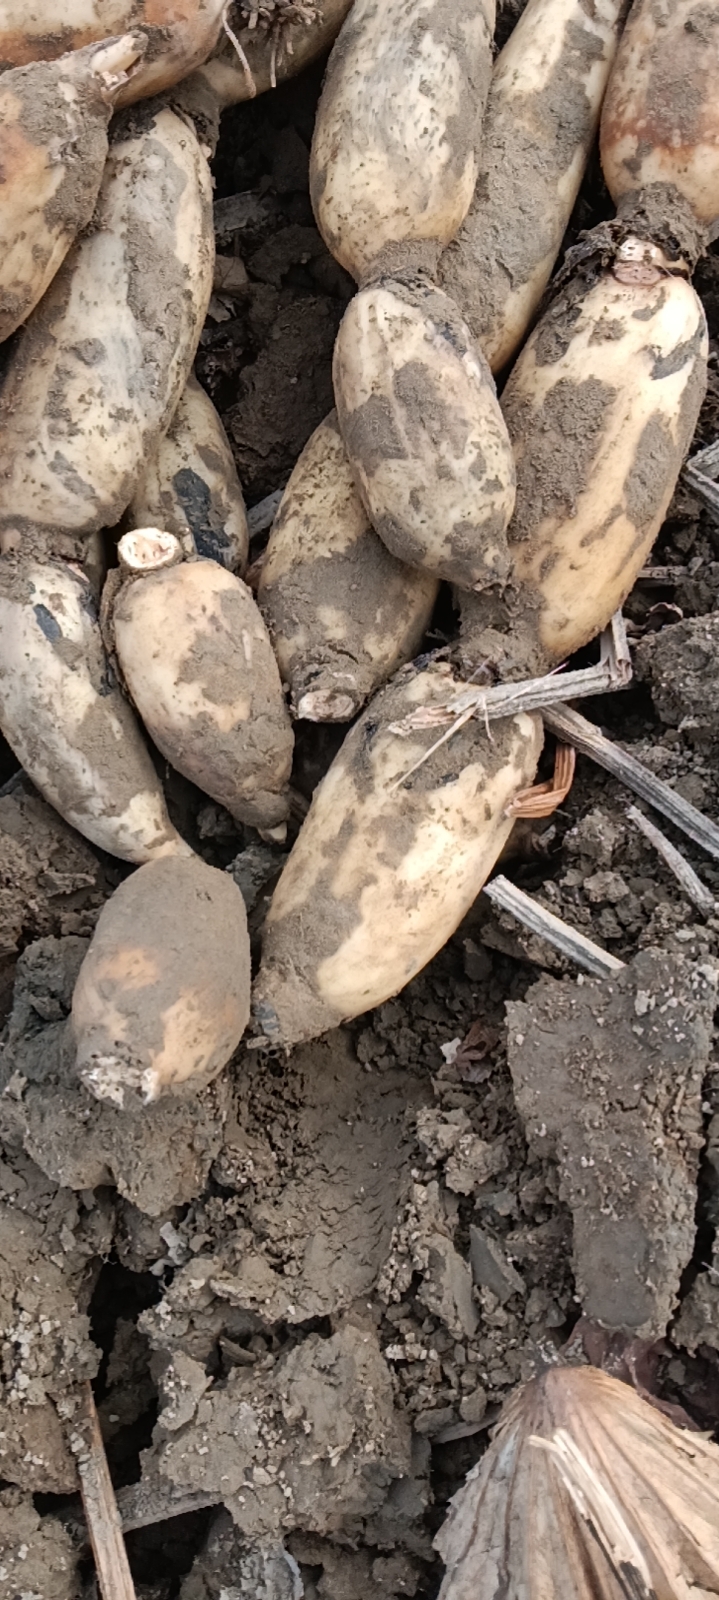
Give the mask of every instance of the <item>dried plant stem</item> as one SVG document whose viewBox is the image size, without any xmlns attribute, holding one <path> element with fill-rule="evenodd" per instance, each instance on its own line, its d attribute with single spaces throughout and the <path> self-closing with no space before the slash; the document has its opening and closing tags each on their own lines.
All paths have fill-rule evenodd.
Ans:
<svg viewBox="0 0 719 1600">
<path fill-rule="evenodd" d="M 116 1492 L 116 1502 L 123 1534 L 142 1528 L 169 1521 L 196 1511 L 216 1507 L 221 1510 L 221 1503 L 216 1492 L 186 1489 L 148 1474 L 137 1482 L 121 1488 Z M 74 1507 L 57 1513 L 78 1548 L 87 1548 L 89 1537 L 87 1523 L 79 1510 Z"/>
<path fill-rule="evenodd" d="M 546 726 L 565 742 L 573 745 L 580 753 L 590 757 L 663 815 L 714 858 L 719 860 L 719 828 L 639 761 L 603 735 L 596 726 L 566 705 L 555 705 L 542 712 Z"/>
<path fill-rule="evenodd" d="M 682 475 L 689 488 L 703 500 L 715 520 L 719 520 L 719 455 L 719 440 L 696 454 L 686 463 Z"/>
<path fill-rule="evenodd" d="M 111 1480 L 91 1386 L 88 1381 L 79 1385 L 69 1433 L 69 1441 L 77 1462 L 84 1508 L 91 1545 L 103 1600 L 137 1600 L 124 1543 L 119 1513 Z"/>
<path fill-rule="evenodd" d="M 490 740 L 489 725 L 491 721 L 548 706 L 569 696 L 577 698 L 625 688 L 631 680 L 631 663 L 621 610 L 615 614 L 600 640 L 600 662 L 593 667 L 563 674 L 560 668 L 542 677 L 515 683 L 502 683 L 490 688 L 479 688 L 467 683 L 457 686 L 457 690 L 444 705 L 419 709 L 391 727 L 390 731 L 405 737 L 417 729 L 433 726 L 445 726 L 445 731 L 417 760 L 412 766 L 389 786 L 388 793 L 394 793 L 443 745 L 474 716 L 483 721 Z"/>
<path fill-rule="evenodd" d="M 550 912 L 503 876 L 499 875 L 485 886 L 484 892 L 494 905 L 508 912 L 533 933 L 545 939 L 555 948 L 582 968 L 597 977 L 607 977 L 624 967 L 625 963 L 600 947 Z"/>
<path fill-rule="evenodd" d="M 118 1491 L 117 1503 L 124 1532 L 154 1525 L 198 1510 L 220 1505 L 217 1494 L 199 1490 L 183 1490 L 175 1485 L 159 1479 L 151 1479 L 132 1484 Z"/>
<path fill-rule="evenodd" d="M 247 515 L 248 529 L 251 538 L 270 528 L 276 516 L 284 494 L 284 487 L 272 492 L 250 509 Z"/>
<path fill-rule="evenodd" d="M 637 579 L 637 583 L 654 583 L 667 586 L 677 583 L 693 575 L 688 566 L 648 566 L 640 570 Z"/>
<path fill-rule="evenodd" d="M 576 753 L 573 747 L 558 742 L 556 747 L 554 772 L 551 780 L 519 791 L 506 809 L 505 814 L 517 817 L 538 819 L 549 817 L 566 799 L 572 787 L 576 764 Z"/>
<path fill-rule="evenodd" d="M 636 806 L 629 806 L 626 815 L 653 845 L 666 864 L 675 875 L 686 896 L 704 913 L 710 914 L 716 910 L 716 903 L 714 895 L 698 876 L 684 856 L 666 837 L 656 825 L 652 822 Z"/>
<path fill-rule="evenodd" d="M 451 739 L 457 731 L 469 721 L 478 709 L 474 701 L 460 711 L 450 726 L 421 756 L 411 767 L 390 785 L 387 792 L 393 794 L 423 765 L 431 758 L 434 753 Z M 488 737 L 492 737 L 487 726 Z"/>
</svg>

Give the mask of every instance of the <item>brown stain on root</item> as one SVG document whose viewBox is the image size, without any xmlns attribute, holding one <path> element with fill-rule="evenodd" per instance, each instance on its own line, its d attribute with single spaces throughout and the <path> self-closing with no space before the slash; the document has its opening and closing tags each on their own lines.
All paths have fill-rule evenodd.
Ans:
<svg viewBox="0 0 719 1600">
<path fill-rule="evenodd" d="M 713 0 L 690 8 L 691 13 L 683 23 L 666 0 L 654 0 L 650 5 L 639 6 L 635 20 L 628 23 L 627 38 L 639 33 L 643 14 L 650 14 L 658 31 L 648 51 L 648 71 L 645 94 L 641 98 L 641 115 L 637 123 L 632 123 L 626 99 L 616 87 L 607 97 L 602 128 L 602 143 L 613 144 L 628 134 L 637 139 L 637 162 L 651 149 L 662 148 L 679 162 L 707 138 L 715 137 L 719 116 L 713 72 L 714 59 L 719 51 L 719 13 Z M 677 5 L 677 13 L 688 8 Z"/>
<path fill-rule="evenodd" d="M 657 180 L 675 185 L 703 225 L 713 224 L 719 212 L 719 104 L 715 87 L 719 68 L 719 12 L 715 4 L 697 0 L 679 0 L 673 5 L 661 0 L 642 0 L 630 16 L 604 106 L 600 142 L 601 156 L 607 182 L 615 202 Z"/>
</svg>

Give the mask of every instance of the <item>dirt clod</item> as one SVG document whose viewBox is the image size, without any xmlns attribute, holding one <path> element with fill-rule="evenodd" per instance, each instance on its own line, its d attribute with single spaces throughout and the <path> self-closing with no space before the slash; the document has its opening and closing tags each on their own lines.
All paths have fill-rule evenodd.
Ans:
<svg viewBox="0 0 719 1600">
<path fill-rule="evenodd" d="M 612 980 L 540 979 L 523 1002 L 509 1003 L 509 1059 L 517 1101 L 531 1143 L 557 1155 L 562 1195 L 573 1210 L 576 1287 L 586 1315 L 611 1328 L 625 1329 L 650 1340 L 662 1337 L 677 1300 L 680 1278 L 693 1252 L 698 1154 L 702 1144 L 701 1121 L 702 1080 L 707 1066 L 717 986 L 717 969 L 647 949 Z"/>
<path fill-rule="evenodd" d="M 57 1493 L 72 1491 L 76 1485 L 76 1468 L 53 1402 L 64 1395 L 77 1380 L 96 1375 L 100 1355 L 89 1336 L 88 1306 L 92 1289 L 112 1236 L 112 1207 L 89 1194 L 82 1199 L 66 1189 L 56 1189 L 22 1152 L 7 1150 L 0 1166 L 0 1455 L 0 1476 L 29 1490 Z"/>
<path fill-rule="evenodd" d="M 694 730 L 701 739 L 715 738 L 719 730 L 719 686 L 716 679 L 715 665 L 719 643 L 719 615 L 699 617 L 667 627 L 642 639 L 636 653 L 637 676 L 650 684 L 654 703 L 661 721 L 668 726 Z"/>
<path fill-rule="evenodd" d="M 35 1600 L 36 1596 L 44 1600 L 75 1600 L 79 1581 L 77 1557 L 68 1533 L 56 1518 L 39 1515 L 31 1498 L 18 1489 L 0 1489 L 0 1600 Z"/>
<path fill-rule="evenodd" d="M 401 1482 L 411 1471 L 410 1431 L 394 1411 L 390 1371 L 383 1359 L 374 1330 L 347 1322 L 329 1339 L 313 1333 L 265 1371 L 235 1367 L 225 1383 L 217 1384 L 196 1403 L 193 1420 L 168 1436 L 160 1416 L 156 1433 L 160 1473 L 178 1486 L 218 1490 L 243 1535 L 261 1543 L 281 1538 L 283 1532 L 297 1527 L 322 1534 L 340 1532 L 349 1538 L 358 1534 L 365 1519 L 381 1510 L 391 1481 Z"/>
</svg>

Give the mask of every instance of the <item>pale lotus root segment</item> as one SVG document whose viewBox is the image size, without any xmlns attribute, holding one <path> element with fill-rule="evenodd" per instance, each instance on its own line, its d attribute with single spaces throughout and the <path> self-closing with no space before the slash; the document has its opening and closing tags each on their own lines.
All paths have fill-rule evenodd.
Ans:
<svg viewBox="0 0 719 1600">
<path fill-rule="evenodd" d="M 199 70 L 199 74 L 210 87 L 222 109 L 264 93 L 299 73 L 333 44 L 351 5 L 353 0 L 316 0 L 317 10 L 310 22 L 282 20 L 280 29 L 240 26 L 236 9 L 230 13 L 232 31 L 242 54 L 238 53 L 234 40 L 224 32 L 211 56 Z"/>
<path fill-rule="evenodd" d="M 285 823 L 289 807 L 287 791 L 293 755 L 293 735 L 276 662 L 266 628 L 252 593 L 240 579 L 211 560 L 192 560 L 166 566 L 150 560 L 143 574 L 140 556 L 135 575 L 124 582 L 112 602 L 111 624 L 117 655 L 128 692 L 155 744 L 169 762 L 238 820 L 268 831 Z M 137 536 L 125 535 L 119 544 L 121 558 L 124 544 Z"/>
<path fill-rule="evenodd" d="M 232 877 L 193 856 L 151 862 L 127 878 L 104 905 L 78 976 L 73 999 L 71 1023 L 80 1077 L 95 1096 L 124 1108 L 138 1099 L 151 1103 L 167 1093 L 194 1094 L 221 1071 L 236 1048 L 248 1023 L 250 1006 L 250 950 L 244 901 Z"/>
<path fill-rule="evenodd" d="M 355 0 L 331 56 L 317 113 L 310 166 L 311 197 L 320 232 L 335 257 L 359 282 L 388 247 L 424 244 L 436 249 L 449 242 L 466 216 L 476 181 L 482 118 L 489 84 L 495 15 L 495 0 Z"/>
<path fill-rule="evenodd" d="M 12 750 L 41 794 L 66 820 L 97 847 L 130 862 L 142 863 L 167 854 L 189 852 L 169 820 L 161 787 L 134 713 L 109 673 L 90 585 L 76 570 L 61 564 L 6 560 L 0 563 L 0 727 Z"/>
<path fill-rule="evenodd" d="M 365 287 L 350 301 L 336 340 L 333 374 L 338 414 L 347 452 L 359 491 L 376 532 L 396 558 L 467 588 L 482 587 L 505 579 L 510 568 L 505 534 L 514 506 L 516 479 L 511 446 L 488 366 L 450 297 L 421 279 L 412 285 L 389 280 Z"/>
<path fill-rule="evenodd" d="M 141 69 L 120 89 L 116 104 L 126 105 L 158 93 L 176 84 L 204 61 L 216 45 L 221 29 L 226 0 L 2 0 L 0 7 L 0 68 L 25 65 L 38 60 L 49 60 L 134 28 L 142 29 L 147 39 L 147 49 Z"/>
<path fill-rule="evenodd" d="M 0 217 L 0 341 L 9 338 L 39 302 L 79 232 L 90 222 L 95 207 L 108 151 L 107 128 L 119 91 L 140 64 L 147 42 L 137 31 L 101 45 L 93 45 L 51 63 L 38 63 L 0 75 L 0 166 L 3 178 Z"/>
<path fill-rule="evenodd" d="M 269 629 L 283 681 L 289 687 L 296 716 L 313 721 L 348 721 L 393 672 L 417 653 L 429 623 L 439 586 L 433 574 L 408 568 L 392 556 L 375 534 L 358 495 L 334 411 L 317 427 L 295 465 L 272 528 L 261 573 L 257 600 Z"/>
<path fill-rule="evenodd" d="M 563 291 L 535 330 L 514 367 L 501 400 L 517 462 L 517 504 L 509 535 L 514 584 L 524 589 L 533 615 L 541 658 L 535 670 L 563 660 L 598 634 L 627 597 L 662 524 L 696 425 L 706 385 L 708 338 L 703 306 L 689 281 L 657 272 L 653 282 L 642 282 L 653 270 L 628 259 L 587 289 L 575 284 Z M 621 248 L 626 256 L 658 253 L 630 240 Z M 617 281 L 634 273 L 638 281 Z"/>
<path fill-rule="evenodd" d="M 175 534 L 189 550 L 242 574 L 247 560 L 249 537 L 244 500 L 231 448 L 220 418 L 208 394 L 191 373 L 167 433 L 160 438 L 137 485 L 127 511 L 127 520 L 134 528 L 154 526 Z"/>
<path fill-rule="evenodd" d="M 624 33 L 602 111 L 600 146 L 602 164 L 608 188 L 616 204 L 627 195 L 656 184 L 671 185 L 688 202 L 700 224 L 711 225 L 719 219 L 719 8 L 706 0 L 635 0 Z"/>
<path fill-rule="evenodd" d="M 419 717 L 420 726 L 407 725 L 413 714 L 446 705 L 458 687 L 451 674 L 434 664 L 417 672 L 408 667 L 377 695 L 350 732 L 312 800 L 311 807 L 273 895 L 264 930 L 262 961 L 254 992 L 254 1019 L 269 1041 L 285 1047 L 316 1036 L 372 1008 L 399 992 L 447 942 L 476 898 L 511 831 L 513 820 L 505 811 L 516 792 L 532 783 L 542 745 L 542 718 L 523 715 L 492 724 L 491 736 L 475 721 L 461 728 L 403 783 L 403 776 L 436 742 L 447 725 Z"/>
<path fill-rule="evenodd" d="M 441 287 L 454 297 L 494 373 L 500 371 L 520 347 L 552 273 L 596 135 L 603 95 L 617 48 L 627 0 L 546 0 L 529 0 L 493 70 L 483 128 L 479 176 L 470 210 L 457 236 L 441 256 L 437 277 Z"/>
<path fill-rule="evenodd" d="M 77 242 L 17 341 L 0 389 L 0 448 L 7 467 L 0 480 L 0 550 L 15 547 L 25 528 L 89 534 L 116 523 L 129 502 L 140 471 L 175 412 L 192 365 L 211 294 L 214 256 L 211 179 L 207 162 L 191 122 L 161 105 L 119 120 L 106 165 L 92 230 Z"/>
</svg>

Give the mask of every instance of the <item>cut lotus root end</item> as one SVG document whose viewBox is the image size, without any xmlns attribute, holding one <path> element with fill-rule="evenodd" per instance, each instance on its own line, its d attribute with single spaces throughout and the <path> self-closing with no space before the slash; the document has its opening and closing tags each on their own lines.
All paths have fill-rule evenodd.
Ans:
<svg viewBox="0 0 719 1600">
<path fill-rule="evenodd" d="M 311 690 L 303 694 L 297 702 L 296 715 L 298 719 L 321 723 L 326 722 L 346 722 L 352 719 L 360 707 L 355 696 L 340 689 Z"/>
<path fill-rule="evenodd" d="M 572 787 L 576 765 L 576 752 L 572 746 L 556 744 L 554 773 L 551 780 L 519 791 L 506 809 L 506 815 L 516 817 L 539 819 L 549 817 L 566 799 Z"/>
<path fill-rule="evenodd" d="M 119 541 L 117 548 L 119 563 L 122 570 L 132 574 L 150 573 L 174 566 L 184 559 L 184 551 L 180 541 L 174 534 L 154 528 L 143 528 L 124 534 Z"/>
<path fill-rule="evenodd" d="M 93 76 L 102 81 L 101 94 L 103 99 L 112 100 L 118 89 L 132 77 L 142 61 L 147 49 L 148 41 L 146 34 L 138 32 L 126 34 L 108 44 L 99 47 L 93 58 L 92 65 Z"/>
<path fill-rule="evenodd" d="M 642 284 L 651 285 L 658 282 L 669 273 L 685 273 L 687 269 L 684 262 L 671 262 L 662 249 L 657 244 L 631 236 L 622 242 L 617 249 L 613 270 L 613 277 L 619 282 L 625 284 Z"/>
<path fill-rule="evenodd" d="M 283 822 L 272 828 L 258 828 L 257 831 L 262 841 L 267 843 L 276 844 L 285 844 L 287 837 L 287 824 Z"/>
</svg>

